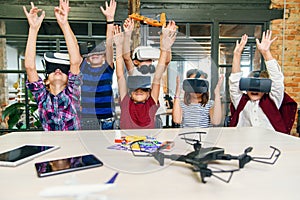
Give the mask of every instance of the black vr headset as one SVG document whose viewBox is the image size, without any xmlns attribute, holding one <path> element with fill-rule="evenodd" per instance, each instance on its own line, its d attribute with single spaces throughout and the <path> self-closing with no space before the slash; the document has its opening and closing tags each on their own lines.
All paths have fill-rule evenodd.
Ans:
<svg viewBox="0 0 300 200">
<path fill-rule="evenodd" d="M 70 65 L 69 56 L 68 54 L 49 52 L 45 52 L 44 55 L 45 64 L 46 76 L 53 72 L 55 72 L 56 69 L 60 69 L 64 74 L 68 75 L 69 69 L 70 71 Z"/>
<path fill-rule="evenodd" d="M 185 92 L 192 93 L 207 93 L 209 88 L 209 84 L 207 80 L 199 78 L 188 78 L 183 81 L 183 89 Z"/>
<path fill-rule="evenodd" d="M 141 89 L 150 89 L 151 87 L 151 76 L 128 76 L 127 81 L 127 86 L 129 90 L 129 91 L 133 91 L 140 88 Z"/>
<path fill-rule="evenodd" d="M 270 92 L 272 83 L 271 79 L 265 78 L 241 78 L 239 84 L 239 88 L 241 91 L 245 91 L 260 92 L 266 93 Z"/>
<path fill-rule="evenodd" d="M 89 42 L 80 43 L 79 45 L 80 53 L 82 56 L 83 57 L 88 57 L 97 54 L 105 54 L 106 50 L 105 44 L 102 42 L 99 44 L 97 46 L 95 41 L 87 41 Z"/>
</svg>

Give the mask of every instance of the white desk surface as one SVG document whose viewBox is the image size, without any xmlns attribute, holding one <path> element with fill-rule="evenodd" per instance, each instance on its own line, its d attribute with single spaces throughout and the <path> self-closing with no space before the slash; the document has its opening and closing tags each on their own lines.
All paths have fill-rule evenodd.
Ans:
<svg viewBox="0 0 300 200">
<path fill-rule="evenodd" d="M 286 199 L 290 200 L 299 199 L 300 177 L 300 142 L 299 138 L 259 128 L 211 128 L 209 129 L 193 129 L 193 131 L 207 131 L 207 135 L 202 138 L 207 146 L 215 145 L 225 148 L 225 152 L 236 155 L 241 154 L 246 147 L 253 146 L 253 151 L 248 155 L 255 156 L 269 156 L 272 151 L 268 146 L 272 145 L 281 150 L 281 155 L 275 165 L 267 165 L 255 162 L 248 163 L 244 169 L 234 173 L 230 183 L 225 183 L 213 177 L 206 178 L 207 184 L 200 182 L 199 173 L 193 172 L 190 165 L 182 163 L 166 161 L 163 168 L 151 157 L 147 158 L 133 157 L 131 153 L 117 150 L 108 150 L 107 146 L 113 144 L 115 131 L 89 131 L 67 132 L 37 132 L 11 133 L 0 137 L 0 152 L 24 144 L 57 144 L 61 148 L 14 168 L 10 167 L 0 167 L 0 200 L 18 199 L 27 200 L 46 199 L 39 196 L 39 192 L 48 186 L 62 185 L 71 180 L 84 184 L 94 184 L 106 182 L 116 171 L 120 172 L 116 182 L 116 187 L 102 193 L 108 199 L 116 200 L 123 199 L 137 199 L 141 200 L 156 199 L 184 199 L 188 200 L 199 199 L 228 199 L 232 200 L 241 199 Z M 33 163 L 76 155 L 80 155 L 92 152 L 104 162 L 104 166 L 96 168 L 42 178 L 38 178 Z M 180 133 L 192 131 L 192 129 L 163 129 L 161 130 L 121 130 L 122 135 L 151 135 L 156 137 L 160 140 L 175 140 L 175 147 L 171 153 L 187 154 L 191 148 L 176 136 Z M 221 163 L 220 168 L 231 169 L 238 166 L 238 161 L 227 161 Z M 51 198 L 55 200 L 64 198 Z"/>
</svg>

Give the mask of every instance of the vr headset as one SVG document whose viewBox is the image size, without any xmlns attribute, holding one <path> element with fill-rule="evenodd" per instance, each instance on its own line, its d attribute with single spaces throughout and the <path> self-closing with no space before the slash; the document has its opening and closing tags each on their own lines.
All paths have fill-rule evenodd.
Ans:
<svg viewBox="0 0 300 200">
<path fill-rule="evenodd" d="M 207 93 L 209 88 L 209 84 L 207 80 L 199 78 L 188 78 L 183 81 L 183 89 L 185 92 L 192 93 Z"/>
<path fill-rule="evenodd" d="M 150 64 L 151 65 L 143 65 L 139 67 L 136 67 L 136 68 L 140 73 L 144 74 L 148 74 L 148 73 L 152 74 L 155 73 L 155 69 L 156 69 L 154 65 Z"/>
<path fill-rule="evenodd" d="M 80 43 L 79 45 L 80 53 L 82 56 L 83 57 L 88 57 L 93 55 L 97 55 L 104 54 L 106 53 L 106 49 L 104 41 L 99 44 L 97 46 L 95 41 L 87 41 L 89 42 Z"/>
<path fill-rule="evenodd" d="M 137 60 L 141 61 L 150 60 L 158 60 L 160 55 L 160 50 L 156 48 L 154 48 L 150 46 L 140 46 L 136 48 L 135 49 L 132 55 L 132 60 Z"/>
<path fill-rule="evenodd" d="M 133 91 L 140 88 L 141 89 L 150 89 L 151 87 L 151 76 L 128 76 L 127 81 L 127 86 L 130 91 Z"/>
<path fill-rule="evenodd" d="M 49 52 L 45 52 L 44 55 L 45 65 L 46 75 L 48 75 L 53 72 L 55 72 L 56 69 L 60 69 L 64 74 L 68 75 L 69 69 L 70 71 L 70 65 L 69 56 L 68 54 Z"/>
<path fill-rule="evenodd" d="M 245 91 L 260 92 L 266 93 L 270 92 L 272 83 L 271 79 L 263 78 L 241 78 L 239 84 L 239 88 L 241 91 Z"/>
</svg>

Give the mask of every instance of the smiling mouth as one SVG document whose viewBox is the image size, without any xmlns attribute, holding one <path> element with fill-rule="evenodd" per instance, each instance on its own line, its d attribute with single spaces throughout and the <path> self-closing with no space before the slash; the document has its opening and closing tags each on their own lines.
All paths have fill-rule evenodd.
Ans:
<svg viewBox="0 0 300 200">
<path fill-rule="evenodd" d="M 59 74 L 60 75 L 63 73 L 59 72 L 55 72 L 55 75 Z"/>
<path fill-rule="evenodd" d="M 258 95 L 258 93 L 256 92 L 251 92 L 251 95 Z"/>
</svg>

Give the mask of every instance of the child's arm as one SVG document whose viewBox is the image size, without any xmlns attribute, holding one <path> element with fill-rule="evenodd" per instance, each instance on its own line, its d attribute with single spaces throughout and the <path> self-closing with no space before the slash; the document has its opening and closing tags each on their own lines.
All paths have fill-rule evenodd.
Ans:
<svg viewBox="0 0 300 200">
<path fill-rule="evenodd" d="M 112 42 L 113 37 L 114 25 L 113 23 L 107 23 L 106 32 L 106 60 L 111 67 L 113 68 L 113 40 Z M 109 22 L 113 22 L 114 20 L 115 13 L 117 4 L 115 0 L 111 0 L 109 7 L 107 2 L 105 2 L 106 7 L 106 11 L 102 6 L 100 8 L 104 16 L 105 15 L 106 17 L 106 21 Z"/>
<path fill-rule="evenodd" d="M 130 18 L 127 18 L 124 23 L 123 27 L 124 29 L 124 35 L 123 52 L 123 57 L 126 67 L 127 70 L 130 75 L 132 75 L 132 71 L 134 68 L 133 62 L 131 58 L 130 44 L 133 28 L 134 30 L 134 20 Z"/>
<path fill-rule="evenodd" d="M 69 0 L 60 0 L 59 7 L 55 7 L 54 11 L 57 22 L 59 25 L 64 35 L 65 40 L 66 42 L 69 55 L 70 59 L 70 70 L 72 74 L 79 74 L 80 72 L 80 65 L 82 61 L 82 57 L 81 57 L 77 40 L 69 24 L 68 19 L 68 15 L 70 11 L 69 2 Z"/>
<path fill-rule="evenodd" d="M 127 85 L 126 80 L 124 74 L 124 69 L 122 53 L 123 44 L 124 36 L 120 26 L 116 25 L 115 27 L 114 25 L 114 35 L 113 40 L 116 46 L 116 72 L 118 84 L 118 88 L 120 97 L 121 102 L 126 95 L 127 93 Z"/>
<path fill-rule="evenodd" d="M 249 37 L 245 34 L 244 34 L 241 39 L 240 44 L 238 40 L 237 39 L 236 44 L 233 54 L 232 71 L 232 73 L 236 73 L 241 72 L 240 65 L 241 55 L 247 42 L 248 38 Z"/>
<path fill-rule="evenodd" d="M 243 92 L 239 90 L 239 83 L 240 79 L 242 76 L 242 74 L 240 66 L 241 55 L 246 44 L 248 39 L 248 37 L 245 33 L 242 37 L 240 42 L 238 41 L 236 41 L 236 45 L 233 54 L 232 71 L 230 76 L 229 79 L 229 83 L 230 99 L 236 109 L 238 105 L 241 98 L 243 94 Z"/>
<path fill-rule="evenodd" d="M 28 80 L 30 83 L 38 81 L 39 77 L 36 68 L 36 44 L 38 32 L 40 28 L 42 22 L 45 16 L 45 11 L 43 11 L 34 6 L 34 5 L 31 1 L 31 8 L 29 12 L 27 10 L 25 6 L 23 6 L 23 9 L 26 16 L 28 20 L 29 26 L 29 31 L 28 36 L 25 53 L 25 67 L 27 75 Z M 42 12 L 40 16 L 38 16 L 38 12 Z"/>
<path fill-rule="evenodd" d="M 176 91 L 174 99 L 173 107 L 172 112 L 172 116 L 173 122 L 177 124 L 181 124 L 182 120 L 182 109 L 180 105 L 180 78 L 181 77 L 177 76 L 176 81 Z"/>
<path fill-rule="evenodd" d="M 214 105 L 210 110 L 210 115 L 211 123 L 214 125 L 219 125 L 221 123 L 222 117 L 221 96 L 220 98 L 220 89 L 222 85 L 224 78 L 223 74 L 219 79 L 219 80 L 216 86 L 214 91 L 215 95 Z"/>
<path fill-rule="evenodd" d="M 175 41 L 176 37 L 176 25 L 174 21 L 170 21 L 165 29 L 163 26 L 160 42 L 160 55 L 156 69 L 153 80 L 152 86 L 151 95 L 154 100 L 157 104 L 160 91 L 160 82 L 163 74 L 166 69 L 166 63 L 168 56 L 171 51 L 171 47 Z"/>
<path fill-rule="evenodd" d="M 264 57 L 269 76 L 272 81 L 271 90 L 269 94 L 270 98 L 273 100 L 277 107 L 278 108 L 280 107 L 284 96 L 284 77 L 282 73 L 279 65 L 272 55 L 270 49 L 271 44 L 278 38 L 276 37 L 275 36 L 272 40 L 272 32 L 268 30 L 265 32 L 263 32 L 262 39 L 260 43 L 258 39 L 256 39 L 256 44 L 257 48 L 262 55 Z"/>
</svg>

